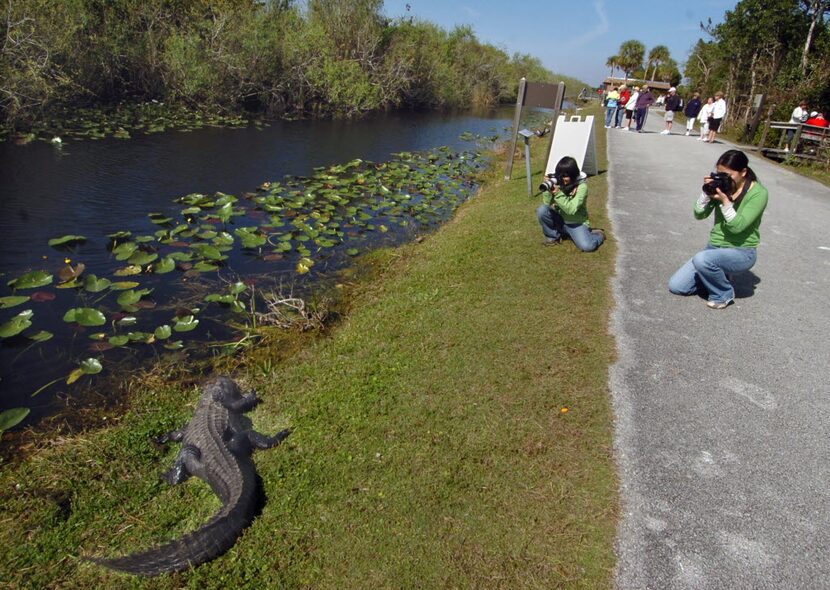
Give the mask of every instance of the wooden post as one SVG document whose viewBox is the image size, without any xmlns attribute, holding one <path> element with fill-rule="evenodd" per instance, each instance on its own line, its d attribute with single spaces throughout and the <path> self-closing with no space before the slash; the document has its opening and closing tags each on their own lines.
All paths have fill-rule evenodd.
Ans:
<svg viewBox="0 0 830 590">
<path fill-rule="evenodd" d="M 764 148 L 766 140 L 770 127 L 770 121 L 772 112 L 774 109 L 775 105 L 770 105 L 768 109 L 763 132 L 760 139 L 758 143 L 758 148 Z"/>
<path fill-rule="evenodd" d="M 512 129 L 512 136 L 510 144 L 510 148 L 505 176 L 505 180 L 510 180 L 511 178 L 518 133 L 522 110 L 524 103 L 527 85 L 526 77 L 520 79 Z"/>
</svg>

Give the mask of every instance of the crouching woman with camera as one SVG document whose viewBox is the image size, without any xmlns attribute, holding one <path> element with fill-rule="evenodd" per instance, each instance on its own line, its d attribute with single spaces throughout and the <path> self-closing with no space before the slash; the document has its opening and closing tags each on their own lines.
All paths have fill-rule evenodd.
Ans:
<svg viewBox="0 0 830 590">
<path fill-rule="evenodd" d="M 605 238 L 603 230 L 592 230 L 589 225 L 587 207 L 588 186 L 585 182 L 586 176 L 580 173 L 579 166 L 574 158 L 565 156 L 557 163 L 554 174 L 547 177 L 540 187 L 543 192 L 543 204 L 538 207 L 537 216 L 545 236 L 544 245 L 558 245 L 565 234 L 571 238 L 577 248 L 585 252 L 595 251 L 603 242 Z"/>
<path fill-rule="evenodd" d="M 747 271 L 756 263 L 756 249 L 759 243 L 759 229 L 763 213 L 768 201 L 768 190 L 760 184 L 754 172 L 748 166 L 747 156 L 739 150 L 729 150 L 720 156 L 717 162 L 716 172 L 704 178 L 703 190 L 694 207 L 694 216 L 698 219 L 705 219 L 714 212 L 715 218 L 706 248 L 696 254 L 673 275 L 669 282 L 669 289 L 672 293 L 683 295 L 702 293 L 708 296 L 707 306 L 713 309 L 724 309 L 733 301 L 736 294 L 727 274 Z"/>
</svg>

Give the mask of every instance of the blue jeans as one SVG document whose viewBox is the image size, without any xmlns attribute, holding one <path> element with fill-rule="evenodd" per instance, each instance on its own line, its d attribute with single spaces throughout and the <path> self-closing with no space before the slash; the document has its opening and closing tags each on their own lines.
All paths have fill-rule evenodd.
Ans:
<svg viewBox="0 0 830 590">
<path fill-rule="evenodd" d="M 567 234 L 571 239 L 579 250 L 586 252 L 590 252 L 595 250 L 603 243 L 604 239 L 602 235 L 598 233 L 592 233 L 590 228 L 587 224 L 575 223 L 565 223 L 561 215 L 547 205 L 542 204 L 537 209 L 537 217 L 542 227 L 543 233 L 547 238 L 556 239 L 562 238 L 563 234 Z"/>
<path fill-rule="evenodd" d="M 606 107 L 606 113 L 605 126 L 607 127 L 611 126 L 612 121 L 614 117 L 617 107 Z"/>
<path fill-rule="evenodd" d="M 757 258 L 756 248 L 738 248 L 716 247 L 708 244 L 705 249 L 696 254 L 678 270 L 674 274 L 669 281 L 668 287 L 672 293 L 680 295 L 689 295 L 701 292 L 707 292 L 709 301 L 722 302 L 732 301 L 735 295 L 734 289 L 726 274 L 746 271 L 754 266 Z"/>
<path fill-rule="evenodd" d="M 621 127 L 622 120 L 625 112 L 625 106 L 621 106 L 617 108 L 617 109 L 615 117 L 615 126 L 617 127 Z"/>
</svg>

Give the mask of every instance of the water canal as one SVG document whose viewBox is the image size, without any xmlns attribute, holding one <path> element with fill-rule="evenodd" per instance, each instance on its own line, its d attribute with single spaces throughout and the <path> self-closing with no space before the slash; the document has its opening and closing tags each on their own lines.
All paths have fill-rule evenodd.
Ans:
<svg viewBox="0 0 830 590">
<path fill-rule="evenodd" d="M 232 337 L 227 321 L 247 303 L 245 297 L 281 284 L 307 292 L 311 284 L 349 263 L 350 257 L 380 245 L 398 244 L 446 219 L 474 189 L 464 178 L 482 164 L 474 152 L 481 146 L 468 137 L 505 137 L 513 111 L 507 108 L 481 114 L 391 113 L 355 121 L 277 121 L 266 127 L 216 128 L 133 136 L 130 140 L 109 139 L 65 142 L 61 147 L 40 142 L 22 146 L 0 143 L 0 280 L 0 323 L 13 333 L 0 340 L 0 409 L 29 407 L 28 424 L 54 411 L 60 397 L 72 394 L 71 376 L 89 383 L 116 370 L 127 359 L 140 360 L 175 351 L 205 349 L 205 343 Z M 83 236 L 50 247 L 49 240 L 66 236 Z"/>
</svg>

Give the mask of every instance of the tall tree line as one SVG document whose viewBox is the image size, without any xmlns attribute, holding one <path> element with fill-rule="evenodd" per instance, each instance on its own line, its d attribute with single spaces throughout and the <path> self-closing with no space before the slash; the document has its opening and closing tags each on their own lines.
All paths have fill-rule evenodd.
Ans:
<svg viewBox="0 0 830 590">
<path fill-rule="evenodd" d="M 830 0 L 740 0 L 734 9 L 726 12 L 722 23 L 713 26 L 711 22 L 701 25 L 711 40 L 699 40 L 691 52 L 684 71 L 692 86 L 710 95 L 718 89 L 726 93 L 730 107 L 727 118 L 739 125 L 748 124 L 752 114 L 752 97 L 758 94 L 766 95 L 766 105 L 762 114 L 773 119 L 787 119 L 800 99 L 805 99 L 818 110 L 830 109 L 830 26 L 827 20 Z"/>
<path fill-rule="evenodd" d="M 538 81 L 552 81 L 554 77 L 535 57 L 518 54 L 510 56 L 496 47 L 480 42 L 468 26 L 446 31 L 430 23 L 411 18 L 390 20 L 382 15 L 383 0 L 308 0 L 300 5 L 291 0 L 0 0 L 0 125 L 22 128 L 48 115 L 57 107 L 114 105 L 122 101 L 159 100 L 205 110 L 235 112 L 246 110 L 272 115 L 351 115 L 383 108 L 484 106 L 514 100 L 519 77 Z"/>
</svg>

